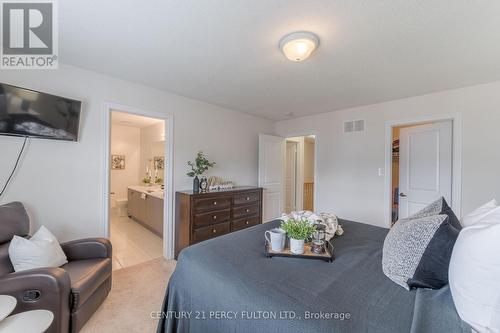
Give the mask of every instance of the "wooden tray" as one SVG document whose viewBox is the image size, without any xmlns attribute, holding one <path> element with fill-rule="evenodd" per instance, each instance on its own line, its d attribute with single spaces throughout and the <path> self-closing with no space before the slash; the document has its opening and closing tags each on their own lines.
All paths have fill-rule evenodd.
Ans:
<svg viewBox="0 0 500 333">
<path fill-rule="evenodd" d="M 269 244 L 266 239 L 265 244 L 265 253 L 268 258 L 277 257 L 287 257 L 298 258 L 311 259 L 322 260 L 330 262 L 334 261 L 334 249 L 330 241 L 325 241 L 325 252 L 321 254 L 317 254 L 311 251 L 311 244 L 306 242 L 303 254 L 295 254 L 291 252 L 288 246 L 285 246 L 285 249 L 282 251 L 274 251 L 270 248 Z"/>
</svg>

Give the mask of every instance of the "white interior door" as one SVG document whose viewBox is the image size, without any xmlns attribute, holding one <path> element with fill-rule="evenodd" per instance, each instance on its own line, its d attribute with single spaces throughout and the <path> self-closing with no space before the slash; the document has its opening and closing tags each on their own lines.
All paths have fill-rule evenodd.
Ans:
<svg viewBox="0 0 500 333">
<path fill-rule="evenodd" d="M 399 218 L 405 218 L 415 213 L 441 196 L 451 203 L 452 183 L 452 120 L 430 124 L 402 128 L 400 132 L 400 177 L 399 200 Z"/>
<path fill-rule="evenodd" d="M 259 186 L 263 188 L 263 222 L 267 222 L 280 217 L 283 212 L 284 204 L 284 187 L 285 153 L 285 139 L 281 137 L 259 134 Z"/>
<path fill-rule="evenodd" d="M 286 160 L 285 185 L 285 212 L 289 213 L 292 211 L 296 210 L 296 196 L 297 174 L 297 143 L 286 141 L 286 155 L 285 162 Z"/>
</svg>

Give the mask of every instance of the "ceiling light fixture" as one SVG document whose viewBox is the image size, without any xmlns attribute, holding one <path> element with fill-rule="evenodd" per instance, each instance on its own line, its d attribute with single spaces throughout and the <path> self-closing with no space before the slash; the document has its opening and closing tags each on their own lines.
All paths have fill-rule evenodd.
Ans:
<svg viewBox="0 0 500 333">
<path fill-rule="evenodd" d="M 283 37 L 280 42 L 280 48 L 284 55 L 291 61 L 297 62 L 305 60 L 312 54 L 319 45 L 319 41 L 318 37 L 314 34 L 310 32 L 294 32 Z"/>
</svg>

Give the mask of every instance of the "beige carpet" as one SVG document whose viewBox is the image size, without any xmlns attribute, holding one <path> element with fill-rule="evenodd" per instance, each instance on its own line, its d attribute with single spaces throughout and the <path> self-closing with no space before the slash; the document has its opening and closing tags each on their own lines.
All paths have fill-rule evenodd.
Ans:
<svg viewBox="0 0 500 333">
<path fill-rule="evenodd" d="M 81 333 L 102 333 L 113 332 L 142 333 L 155 332 L 157 323 L 157 320 L 151 319 L 150 315 L 152 311 L 159 311 L 161 306 L 168 281 L 175 267 L 176 261 L 172 260 L 167 261 L 162 258 L 158 258 L 145 263 L 130 267 L 117 270 L 113 272 L 113 282 L 112 289 L 108 297 L 98 310 L 82 329 Z"/>
</svg>

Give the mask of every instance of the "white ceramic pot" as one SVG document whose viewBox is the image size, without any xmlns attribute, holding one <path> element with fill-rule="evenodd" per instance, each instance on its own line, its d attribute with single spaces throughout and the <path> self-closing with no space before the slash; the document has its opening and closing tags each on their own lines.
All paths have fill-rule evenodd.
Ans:
<svg viewBox="0 0 500 333">
<path fill-rule="evenodd" d="M 303 254 L 304 252 L 304 240 L 299 240 L 291 238 L 290 239 L 290 251 L 295 254 Z"/>
</svg>

